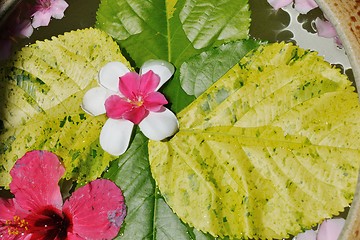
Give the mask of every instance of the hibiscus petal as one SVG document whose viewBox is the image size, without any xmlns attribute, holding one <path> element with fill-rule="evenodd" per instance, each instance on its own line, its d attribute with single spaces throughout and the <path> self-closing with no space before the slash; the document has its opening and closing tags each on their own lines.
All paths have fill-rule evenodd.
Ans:
<svg viewBox="0 0 360 240">
<path fill-rule="evenodd" d="M 126 208 L 123 195 L 120 189 L 114 183 L 109 180 L 103 179 L 98 179 L 76 190 L 68 200 L 64 204 L 63 210 L 68 216 L 72 216 L 72 221 L 73 225 L 72 232 L 73 237 L 75 233 L 84 239 L 113 239 L 119 231 L 124 218 L 126 214 Z"/>
<path fill-rule="evenodd" d="M 319 6 L 317 4 L 314 0 L 295 0 L 295 9 L 299 12 L 303 14 L 305 14 L 309 12 L 311 10 Z"/>
<path fill-rule="evenodd" d="M 149 93 L 154 92 L 155 90 L 158 86 L 160 82 L 160 77 L 151 70 L 149 70 L 149 71 L 142 75 L 141 75 L 140 79 L 140 83 L 139 88 L 138 90 L 140 95 L 145 95 Z"/>
<path fill-rule="evenodd" d="M 318 35 L 322 37 L 328 38 L 332 38 L 337 36 L 337 33 L 334 27 L 329 21 L 325 21 L 319 18 L 316 18 L 315 23 L 315 24 L 317 31 Z"/>
<path fill-rule="evenodd" d="M 295 239 L 296 240 L 316 240 L 317 233 L 315 232 L 317 231 L 312 230 L 308 230 L 304 232 L 297 235 Z"/>
<path fill-rule="evenodd" d="M 110 62 L 100 69 L 99 76 L 99 84 L 107 89 L 111 90 L 112 91 L 117 92 L 119 91 L 118 86 L 119 82 L 119 78 L 121 77 L 130 71 L 123 63 L 119 62 Z"/>
<path fill-rule="evenodd" d="M 144 135 L 150 139 L 159 141 L 171 136 L 175 134 L 178 130 L 179 124 L 178 126 L 178 121 L 174 113 L 173 113 L 169 110 L 165 108 L 164 107 L 164 111 L 158 112 L 149 112 L 149 114 L 144 120 L 140 122 L 139 126 Z"/>
<path fill-rule="evenodd" d="M 133 107 L 133 105 L 122 98 L 116 95 L 113 95 L 106 99 L 105 104 L 106 113 L 109 118 L 118 119 L 123 118 L 124 114 L 127 112 L 131 111 Z"/>
<path fill-rule="evenodd" d="M 164 95 L 159 92 L 155 92 L 148 94 L 145 99 L 144 97 L 144 102 L 143 104 L 147 110 L 156 112 L 161 110 L 163 105 L 167 104 L 168 102 L 165 97 Z"/>
<path fill-rule="evenodd" d="M 147 60 L 142 66 L 140 70 L 140 75 L 142 75 L 151 70 L 160 77 L 160 82 L 156 89 L 154 90 L 158 90 L 165 82 L 169 80 L 174 73 L 175 69 L 173 65 L 170 63 L 166 61 L 160 60 Z"/>
<path fill-rule="evenodd" d="M 335 218 L 333 219 L 325 220 L 320 226 L 318 230 L 317 239 L 318 240 L 337 240 L 340 234 L 345 223 L 345 219 L 341 218 Z"/>
<path fill-rule="evenodd" d="M 29 235 L 21 232 L 21 236 L 12 234 L 9 234 L 9 227 L 4 224 L 8 221 L 13 221 L 15 216 L 19 217 L 17 213 L 18 208 L 16 204 L 16 200 L 14 199 L 4 199 L 0 198 L 0 239 L 13 240 L 17 240 L 30 239 L 25 237 Z"/>
<path fill-rule="evenodd" d="M 54 17 L 56 19 L 62 19 L 64 16 L 64 12 L 69 5 L 63 0 L 53 0 L 51 4 L 51 9 L 52 17 Z"/>
<path fill-rule="evenodd" d="M 118 84 L 118 88 L 123 95 L 127 98 L 134 101 L 138 100 L 136 98 L 139 91 L 140 79 L 140 77 L 138 73 L 134 72 L 129 72 L 122 76 Z"/>
<path fill-rule="evenodd" d="M 91 89 L 86 92 L 83 98 L 83 101 L 81 106 L 84 111 L 94 116 L 97 116 L 105 113 L 106 111 L 105 107 L 105 103 L 107 96 L 107 92 L 105 88 L 101 87 L 96 87 Z"/>
<path fill-rule="evenodd" d="M 276 10 L 277 10 L 290 4 L 290 2 L 291 4 L 293 0 L 267 0 L 270 5 Z"/>
<path fill-rule="evenodd" d="M 10 173 L 12 177 L 12 181 L 10 184 L 10 190 L 15 196 L 17 203 L 22 209 L 27 210 L 35 211 L 45 206 L 52 206 L 61 210 L 62 203 L 62 199 L 58 183 L 65 171 L 56 155 L 50 152 L 44 151 L 31 151 L 26 154 L 16 162 Z"/>
<path fill-rule="evenodd" d="M 14 199 L 6 199 L 0 198 L 0 234 L 1 232 L 1 223 L 3 223 L 7 220 L 13 219 L 16 213 L 16 204 Z"/>
<path fill-rule="evenodd" d="M 31 16 L 33 16 L 32 25 L 35 28 L 37 28 L 41 26 L 48 26 L 51 18 L 51 12 L 47 11 L 44 11 L 40 10 L 36 12 Z"/>
<path fill-rule="evenodd" d="M 128 147 L 134 124 L 130 121 L 123 119 L 108 119 L 105 123 L 101 131 L 100 136 L 100 144 L 105 151 L 115 156 L 118 156 L 124 153 Z"/>
</svg>

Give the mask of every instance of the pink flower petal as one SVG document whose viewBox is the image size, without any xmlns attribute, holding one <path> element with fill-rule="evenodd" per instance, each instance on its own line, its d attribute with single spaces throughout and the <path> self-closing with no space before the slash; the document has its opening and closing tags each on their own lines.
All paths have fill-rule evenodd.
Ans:
<svg viewBox="0 0 360 240">
<path fill-rule="evenodd" d="M 35 211 L 49 205 L 59 209 L 61 209 L 62 203 L 62 199 L 58 183 L 65 171 L 56 155 L 50 152 L 44 151 L 31 151 L 26 154 L 16 162 L 10 173 L 12 177 L 12 181 L 10 184 L 10 190 L 15 196 L 17 202 L 20 207 L 25 210 Z"/>
<path fill-rule="evenodd" d="M 140 75 L 142 75 L 151 70 L 152 71 L 157 75 L 160 77 L 160 82 L 155 90 L 158 90 L 163 84 L 169 80 L 174 73 L 175 69 L 173 65 L 170 63 L 166 61 L 160 60 L 147 60 L 142 66 L 140 70 Z"/>
<path fill-rule="evenodd" d="M 345 219 L 339 218 L 335 218 L 333 219 L 325 220 L 320 226 L 318 230 L 317 239 L 318 240 L 337 240 L 341 232 L 343 227 L 345 224 Z"/>
<path fill-rule="evenodd" d="M 28 38 L 32 35 L 33 31 L 33 26 L 31 25 L 31 21 L 29 20 L 24 20 L 23 22 L 19 24 L 17 28 L 18 28 L 18 36 L 22 38 Z"/>
<path fill-rule="evenodd" d="M 333 25 L 328 21 L 321 20 L 320 18 L 316 18 L 315 23 L 315 24 L 317 31 L 318 35 L 322 37 L 328 38 L 332 38 L 337 36 L 337 33 Z"/>
<path fill-rule="evenodd" d="M 139 95 L 145 95 L 149 93 L 154 92 L 160 82 L 160 78 L 158 75 L 154 74 L 155 73 L 151 70 L 140 76 L 140 82 L 138 91 Z"/>
<path fill-rule="evenodd" d="M 101 147 L 108 153 L 115 156 L 119 156 L 125 152 L 129 144 L 134 124 L 130 121 L 123 119 L 113 119 L 109 118 L 105 123 L 101 131 L 99 139 Z"/>
<path fill-rule="evenodd" d="M 35 28 L 37 28 L 41 26 L 48 26 L 51 18 L 51 12 L 47 11 L 43 11 L 39 10 L 33 14 L 32 26 Z"/>
<path fill-rule="evenodd" d="M 140 77 L 138 73 L 134 72 L 131 72 L 127 73 L 121 77 L 120 78 L 119 85 L 119 89 L 122 94 L 127 98 L 131 100 L 136 100 L 137 94 L 139 90 L 140 81 Z"/>
<path fill-rule="evenodd" d="M 116 95 L 112 95 L 105 101 L 105 105 L 106 113 L 109 118 L 118 119 L 123 118 L 125 113 L 132 111 L 133 107 L 133 104 Z"/>
<path fill-rule="evenodd" d="M 85 239 L 111 239 L 115 237 L 119 231 L 126 214 L 126 208 L 121 190 L 111 181 L 104 179 L 98 179 L 76 190 L 69 199 L 65 202 L 63 211 L 72 217 L 73 228 L 71 233 L 76 234 Z"/>
<path fill-rule="evenodd" d="M 25 220 L 24 217 L 28 215 L 28 212 L 23 211 L 17 204 L 15 198 L 11 199 L 4 199 L 0 198 L 0 239 L 5 239 L 10 240 L 14 239 L 18 240 L 23 239 L 27 239 L 29 235 L 23 226 L 18 228 L 15 225 L 14 227 L 21 233 L 21 237 L 11 234 L 9 236 L 9 226 L 6 225 L 7 220 L 8 221 L 12 222 L 16 221 L 20 221 L 13 219 L 19 217 L 20 220 Z"/>
<path fill-rule="evenodd" d="M 64 11 L 67 9 L 68 5 L 64 0 L 55 0 L 51 2 L 51 15 L 56 19 L 60 19 L 64 17 Z"/>
<path fill-rule="evenodd" d="M 309 12 L 311 10 L 319 6 L 317 4 L 314 0 L 295 0 L 295 9 L 299 12 L 303 14 L 305 14 Z"/>
<path fill-rule="evenodd" d="M 0 230 L 1 228 L 1 223 L 6 222 L 6 220 L 12 219 L 16 214 L 16 204 L 14 199 L 6 199 L 0 198 Z M 0 231 L 1 233 L 1 229 Z"/>
<path fill-rule="evenodd" d="M 144 106 L 139 106 L 141 107 L 136 107 L 131 110 L 131 111 L 124 113 L 123 117 L 128 120 L 134 123 L 135 124 L 139 124 L 144 118 L 148 116 L 149 112 L 150 111 L 146 110 Z"/>
<path fill-rule="evenodd" d="M 315 232 L 317 231 L 312 230 L 308 230 L 304 232 L 297 235 L 295 239 L 298 240 L 316 240 L 317 233 Z"/>
<path fill-rule="evenodd" d="M 270 5 L 276 10 L 277 10 L 290 4 L 290 2 L 291 4 L 293 0 L 267 0 Z"/>
<path fill-rule="evenodd" d="M 149 94 L 144 98 L 144 102 L 143 104 L 144 106 L 147 110 L 156 112 L 162 109 L 163 105 L 167 104 L 168 102 L 165 97 L 164 95 L 159 92 L 153 92 Z"/>
</svg>

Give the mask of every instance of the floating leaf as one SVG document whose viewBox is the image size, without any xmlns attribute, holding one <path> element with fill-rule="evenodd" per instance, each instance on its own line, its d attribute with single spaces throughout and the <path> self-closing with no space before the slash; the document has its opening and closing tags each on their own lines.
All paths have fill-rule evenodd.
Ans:
<svg viewBox="0 0 360 240">
<path fill-rule="evenodd" d="M 118 239 L 169 239 L 170 237 L 174 239 L 185 240 L 189 239 L 190 234 L 200 236 L 205 236 L 196 230 L 189 227 L 181 222 L 177 216 L 173 213 L 160 194 L 151 175 L 148 157 L 148 140 L 139 130 L 135 135 L 134 139 L 128 150 L 116 160 L 112 162 L 108 170 L 104 173 L 103 177 L 113 181 L 122 188 L 126 202 L 128 215 L 125 219 L 125 224 L 122 228 Z"/>
<path fill-rule="evenodd" d="M 211 85 L 221 77 L 251 50 L 259 46 L 259 43 L 254 40 L 250 39 L 248 40 L 238 41 L 225 44 L 218 47 L 202 53 L 193 57 L 182 64 L 180 70 L 180 80 L 182 87 L 187 94 L 196 96 L 197 97 L 210 87 Z"/>
<path fill-rule="evenodd" d="M 248 34 L 250 23 L 250 12 L 247 0 L 226 0 L 220 2 L 216 0 L 207 1 L 201 0 L 174 0 L 170 1 L 158 0 L 153 1 L 133 0 L 102 0 L 97 13 L 97 19 L 96 26 L 108 33 L 115 38 L 135 62 L 137 66 L 141 66 L 147 59 L 161 59 L 166 60 L 174 64 L 176 68 L 180 68 L 181 64 L 192 56 L 210 48 L 232 40 L 238 40 L 248 38 Z M 165 85 L 163 91 L 168 99 L 171 103 L 171 109 L 176 112 L 180 111 L 184 107 L 193 101 L 193 97 L 186 94 L 181 88 L 179 81 L 179 75 L 175 74 L 174 79 Z"/>
<path fill-rule="evenodd" d="M 360 110 L 357 95 L 347 78 L 313 52 L 303 50 L 290 44 L 279 43 L 261 47 L 244 58 L 190 105 L 179 114 L 180 131 L 168 142 L 149 141 L 149 157 L 152 173 L 161 192 L 168 204 L 184 222 L 214 236 L 228 236 L 232 238 L 279 239 L 294 235 L 306 228 L 310 228 L 323 220 L 339 213 L 351 202 L 356 184 L 360 158 Z"/>
<path fill-rule="evenodd" d="M 19 51 L 10 65 L 2 69 L 0 83 L 2 87 L 1 101 L 4 106 L 1 113 L 1 120 L 4 126 L 3 132 L 0 137 L 1 144 L 0 161 L 0 186 L 7 186 L 10 181 L 9 172 L 16 160 L 30 150 L 37 149 L 49 150 L 61 157 L 66 168 L 66 178 L 76 178 L 81 183 L 98 178 L 113 158 L 102 150 L 98 142 L 100 130 L 105 120 L 104 116 L 92 117 L 84 112 L 80 106 L 83 95 L 88 89 L 97 85 L 97 76 L 99 69 L 109 61 L 121 61 L 130 66 L 126 60 L 121 54 L 117 44 L 105 33 L 99 30 L 91 29 L 86 29 L 64 34 L 51 40 L 39 41 Z"/>
</svg>

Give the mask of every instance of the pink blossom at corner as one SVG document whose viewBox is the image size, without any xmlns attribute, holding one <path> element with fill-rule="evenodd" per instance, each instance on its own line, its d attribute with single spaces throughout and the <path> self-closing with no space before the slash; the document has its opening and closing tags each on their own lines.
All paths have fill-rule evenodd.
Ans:
<svg viewBox="0 0 360 240">
<path fill-rule="evenodd" d="M 293 239 L 296 240 L 337 240 L 341 233 L 343 227 L 345 223 L 345 219 L 341 218 L 334 218 L 332 219 L 328 219 L 323 221 L 320 225 L 317 231 L 312 230 L 308 230 L 302 233 L 300 233 Z"/>
<path fill-rule="evenodd" d="M 305 14 L 309 12 L 309 11 L 318 7 L 318 4 L 313 0 L 295 0 L 295 2 L 294 6 L 297 11 L 303 14 Z"/>
<path fill-rule="evenodd" d="M 329 38 L 334 38 L 334 40 L 336 44 L 338 47 L 342 47 L 342 43 L 338 36 L 338 35 L 335 28 L 329 21 L 320 19 L 321 18 L 316 18 L 314 23 L 317 31 L 317 33 L 320 37 Z"/>
<path fill-rule="evenodd" d="M 63 203 L 58 183 L 65 171 L 57 156 L 50 152 L 44 151 L 33 151 L 27 153 L 16 162 L 10 173 L 12 177 L 12 181 L 10 185 L 10 191 L 14 194 L 14 198 L 10 199 L 0 199 L 0 235 L 10 240 L 36 239 L 45 240 L 78 239 L 112 239 L 117 235 L 126 213 L 126 209 L 123 196 L 121 190 L 112 182 L 108 180 L 102 179 L 95 180 L 76 190 L 70 198 Z"/>
<path fill-rule="evenodd" d="M 337 240 L 341 232 L 343 227 L 345 224 L 345 219 L 339 218 L 335 218 L 333 219 L 329 219 L 324 221 L 320 226 L 317 233 L 317 240 Z"/>
<path fill-rule="evenodd" d="M 60 19 L 64 17 L 64 12 L 68 6 L 67 2 L 63 0 L 37 0 L 37 3 L 34 8 L 36 12 L 31 16 L 33 17 L 32 26 L 35 28 L 42 26 L 48 26 L 48 25 L 50 21 L 51 17 L 58 19 Z"/>
<path fill-rule="evenodd" d="M 160 82 L 160 77 L 151 70 L 142 75 L 132 72 L 126 74 L 119 79 L 119 91 L 123 94 L 124 98 L 114 94 L 105 101 L 105 107 L 108 118 L 119 119 L 123 118 L 130 121 L 138 125 L 149 113 L 150 111 L 157 112 L 161 110 L 163 105 L 168 103 L 163 94 L 155 91 Z"/>
</svg>

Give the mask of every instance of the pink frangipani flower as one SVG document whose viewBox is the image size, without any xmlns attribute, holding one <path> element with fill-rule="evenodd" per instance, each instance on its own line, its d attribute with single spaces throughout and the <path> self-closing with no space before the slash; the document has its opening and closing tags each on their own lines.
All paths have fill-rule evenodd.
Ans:
<svg viewBox="0 0 360 240">
<path fill-rule="evenodd" d="M 14 198 L 8 199 L 0 199 L 0 238 L 11 240 L 31 240 L 100 239 L 113 239 L 117 235 L 126 213 L 126 209 L 123 196 L 121 191 L 111 180 L 101 179 L 95 180 L 76 190 L 68 200 L 63 203 L 58 182 L 64 173 L 65 170 L 55 154 L 45 151 L 33 151 L 27 153 L 20 159 L 15 164 L 10 173 L 12 177 L 12 181 L 10 185 L 10 191 L 14 194 Z"/>
<path fill-rule="evenodd" d="M 345 219 L 341 218 L 336 218 L 332 219 L 328 219 L 323 221 L 320 225 L 317 231 L 312 230 L 308 230 L 304 232 L 297 235 L 294 239 L 295 240 L 337 240 L 340 234 L 345 223 Z"/>
<path fill-rule="evenodd" d="M 42 26 L 48 26 L 48 25 L 50 21 L 51 17 L 58 19 L 60 19 L 64 17 L 64 12 L 68 6 L 67 2 L 63 0 L 37 0 L 37 3 L 34 8 L 36 12 L 32 15 L 33 19 L 32 22 L 32 26 L 35 28 Z"/>
<path fill-rule="evenodd" d="M 86 92 L 83 98 L 82 108 L 88 113 L 94 116 L 100 115 L 105 113 L 109 117 L 102 128 L 100 135 L 100 144 L 105 151 L 113 155 L 118 156 L 124 153 L 128 147 L 134 125 L 138 125 L 143 134 L 151 140 L 162 140 L 173 135 L 178 129 L 178 122 L 175 114 L 163 106 L 168 103 L 164 95 L 156 91 L 169 79 L 170 79 L 174 72 L 174 67 L 170 63 L 160 60 L 149 60 L 143 64 L 139 73 L 131 72 L 122 62 L 111 62 L 105 65 L 99 72 L 99 81 L 100 87 L 93 88 Z"/>
</svg>

